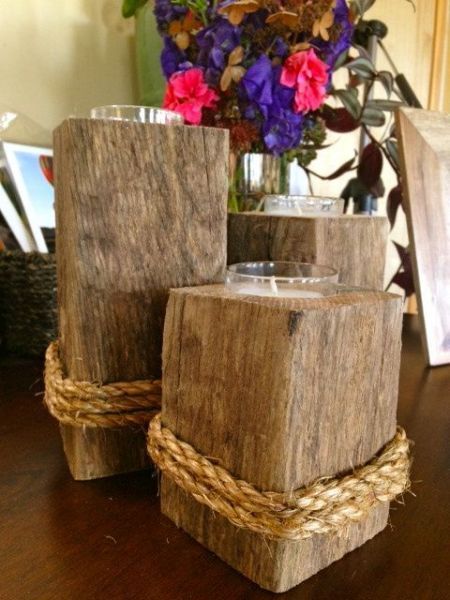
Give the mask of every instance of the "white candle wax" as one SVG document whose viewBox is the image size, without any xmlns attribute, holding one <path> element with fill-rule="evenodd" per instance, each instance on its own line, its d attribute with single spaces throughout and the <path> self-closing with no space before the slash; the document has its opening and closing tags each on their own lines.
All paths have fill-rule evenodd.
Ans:
<svg viewBox="0 0 450 600">
<path fill-rule="evenodd" d="M 269 282 L 266 283 L 254 283 L 246 285 L 238 285 L 233 291 L 242 295 L 250 295 L 264 297 L 291 298 L 317 298 L 324 297 L 322 293 L 316 291 L 289 287 L 285 287 L 281 284 L 277 283 L 278 292 L 275 292 L 271 287 Z"/>
<path fill-rule="evenodd" d="M 303 212 L 300 207 L 282 207 L 278 208 L 274 207 L 269 209 L 265 209 L 264 213 L 269 215 L 286 216 L 304 216 Z"/>
<path fill-rule="evenodd" d="M 335 213 L 328 211 L 320 211 L 308 210 L 306 211 L 299 207 L 295 207 L 289 208 L 283 207 L 285 208 L 277 208 L 265 209 L 265 214 L 273 216 L 287 216 L 318 217 L 322 217 L 337 216 Z"/>
</svg>

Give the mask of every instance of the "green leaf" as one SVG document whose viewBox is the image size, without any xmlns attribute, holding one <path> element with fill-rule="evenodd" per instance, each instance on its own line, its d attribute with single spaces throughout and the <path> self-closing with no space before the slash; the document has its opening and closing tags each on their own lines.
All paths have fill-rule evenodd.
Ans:
<svg viewBox="0 0 450 600">
<path fill-rule="evenodd" d="M 370 61 L 372 60 L 370 55 L 366 49 L 362 46 L 355 43 L 354 42 L 353 46 L 358 52 L 360 57 L 365 58 Z"/>
<path fill-rule="evenodd" d="M 355 13 L 360 16 L 363 16 L 366 11 L 375 3 L 375 0 L 352 0 L 351 5 Z"/>
<path fill-rule="evenodd" d="M 364 57 L 358 57 L 345 65 L 346 68 L 356 74 L 360 77 L 364 79 L 373 79 L 376 75 L 376 71 L 372 61 Z"/>
<path fill-rule="evenodd" d="M 394 78 L 392 74 L 388 71 L 380 71 L 377 75 L 377 79 L 383 86 L 389 98 L 391 95 L 393 90 L 394 84 Z"/>
<path fill-rule="evenodd" d="M 392 159 L 397 166 L 399 166 L 399 157 L 398 144 L 395 140 L 388 139 L 386 142 L 386 147 L 389 154 Z"/>
<path fill-rule="evenodd" d="M 373 108 L 365 108 L 362 113 L 361 120 L 365 125 L 377 127 L 385 125 L 386 119 L 384 114 L 381 110 Z"/>
<path fill-rule="evenodd" d="M 326 180 L 333 180 L 338 178 L 342 175 L 352 170 L 356 158 L 356 154 L 355 152 L 355 156 L 344 163 L 337 169 L 331 174 L 326 177 L 323 178 Z"/>
<path fill-rule="evenodd" d="M 382 99 L 376 99 L 374 100 L 369 100 L 366 104 L 366 108 L 373 108 L 378 109 L 384 111 L 391 112 L 395 110 L 401 106 L 404 106 L 404 102 L 392 100 Z"/>
<path fill-rule="evenodd" d="M 362 108 L 360 103 L 358 99 L 358 93 L 356 89 L 352 88 L 344 90 L 335 90 L 334 95 L 341 101 L 343 105 L 350 114 L 354 119 L 359 119 L 361 112 Z"/>
<path fill-rule="evenodd" d="M 123 0 L 122 9 L 122 16 L 125 18 L 129 18 L 135 15 L 136 11 L 145 4 L 146 4 L 148 0 Z"/>
<path fill-rule="evenodd" d="M 345 64 L 346 61 L 348 57 L 348 50 L 345 50 L 345 51 L 341 53 L 336 61 L 334 66 L 333 69 L 335 71 Z"/>
</svg>

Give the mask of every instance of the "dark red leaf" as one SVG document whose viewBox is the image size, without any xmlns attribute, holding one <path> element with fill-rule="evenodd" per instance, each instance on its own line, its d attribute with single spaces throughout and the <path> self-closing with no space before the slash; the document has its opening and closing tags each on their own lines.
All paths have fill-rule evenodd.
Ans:
<svg viewBox="0 0 450 600">
<path fill-rule="evenodd" d="M 396 284 L 405 291 L 405 296 L 408 297 L 412 295 L 415 291 L 413 279 L 412 272 L 403 271 L 396 274 L 393 278 L 392 283 Z"/>
<path fill-rule="evenodd" d="M 344 163 L 337 169 L 331 174 L 327 176 L 322 176 L 321 179 L 326 180 L 332 180 L 336 179 L 342 175 L 352 170 L 353 165 L 355 161 L 356 156 Z"/>
<path fill-rule="evenodd" d="M 405 271 L 412 271 L 411 257 L 408 248 L 401 245 L 394 241 L 395 242 L 393 242 L 396 248 L 398 254 L 401 261 L 402 266 Z"/>
<path fill-rule="evenodd" d="M 387 199 L 387 215 L 392 229 L 394 227 L 397 213 L 399 207 L 402 203 L 403 199 L 401 186 L 397 184 L 390 192 Z"/>
<path fill-rule="evenodd" d="M 345 108 L 332 108 L 325 104 L 323 111 L 323 115 L 327 128 L 338 133 L 347 133 L 356 130 L 360 126 L 359 122 L 352 117 Z"/>
<path fill-rule="evenodd" d="M 383 158 L 382 153 L 378 146 L 372 142 L 365 147 L 361 157 L 357 172 L 360 179 L 368 189 L 372 188 L 379 181 L 383 165 Z"/>
</svg>

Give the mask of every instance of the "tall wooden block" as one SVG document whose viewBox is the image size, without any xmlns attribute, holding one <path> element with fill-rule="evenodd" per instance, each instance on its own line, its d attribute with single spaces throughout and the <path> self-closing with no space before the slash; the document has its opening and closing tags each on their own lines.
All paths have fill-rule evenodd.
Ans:
<svg viewBox="0 0 450 600">
<path fill-rule="evenodd" d="M 56 181 L 57 251 L 60 350 L 67 377 L 74 379 L 103 383 L 160 377 L 163 323 L 169 288 L 215 282 L 222 280 L 226 261 L 226 226 L 228 133 L 223 130 L 87 119 L 68 119 L 55 131 L 54 146 Z M 142 468 L 148 465 L 144 433 L 129 430 L 87 429 L 61 425 L 65 451 L 73 476 L 77 479 L 89 479 Z"/>
<path fill-rule="evenodd" d="M 399 297 L 381 292 L 352 292 L 311 300 L 240 296 L 233 294 L 221 285 L 171 291 L 164 330 L 162 422 L 180 439 L 190 444 L 204 456 L 211 457 L 236 477 L 251 483 L 261 490 L 287 492 L 309 484 L 317 478 L 347 471 L 370 460 L 395 434 L 403 300 Z M 200 503 L 178 487 L 162 472 L 161 510 L 178 525 L 228 563 L 264 588 L 277 592 L 289 589 L 373 537 L 387 525 L 389 505 L 377 504 L 362 522 L 349 524 L 341 534 L 323 534 L 298 542 L 269 540 L 256 533 L 241 529 Z"/>
<path fill-rule="evenodd" d="M 251 261 L 285 261 L 308 262 L 334 267 L 339 273 L 339 281 L 346 284 L 381 290 L 384 286 L 384 276 L 389 227 L 386 217 L 374 217 L 354 215 L 347 215 L 323 217 L 295 217 L 270 215 L 263 213 L 249 212 L 236 214 L 230 213 L 228 219 L 228 264 Z"/>
</svg>

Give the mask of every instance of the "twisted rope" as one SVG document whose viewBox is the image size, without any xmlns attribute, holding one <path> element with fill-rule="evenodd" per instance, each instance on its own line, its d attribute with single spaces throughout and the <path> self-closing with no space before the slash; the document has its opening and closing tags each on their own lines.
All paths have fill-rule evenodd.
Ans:
<svg viewBox="0 0 450 600">
<path fill-rule="evenodd" d="M 45 402 L 50 413 L 61 423 L 76 426 L 113 428 L 134 425 L 141 426 L 147 424 L 161 406 L 161 380 L 144 380 L 97 385 L 89 382 L 75 381 L 64 377 L 60 360 L 57 342 L 52 342 L 46 351 L 45 374 Z"/>
<path fill-rule="evenodd" d="M 320 479 L 308 486 L 288 493 L 282 493 L 257 490 L 252 484 L 237 479 L 225 469 L 213 463 L 188 444 L 176 438 L 172 432 L 161 424 L 161 415 L 156 415 L 149 424 L 148 447 L 150 456 L 159 469 L 185 491 L 191 494 L 198 502 L 207 506 L 227 519 L 236 526 L 261 534 L 271 539 L 296 541 L 306 539 L 313 535 L 340 532 L 347 524 L 362 520 L 374 505 L 380 502 L 389 502 L 410 487 L 409 472 L 410 467 L 409 442 L 403 429 L 399 428 L 394 438 L 367 464 L 342 477 Z"/>
</svg>

